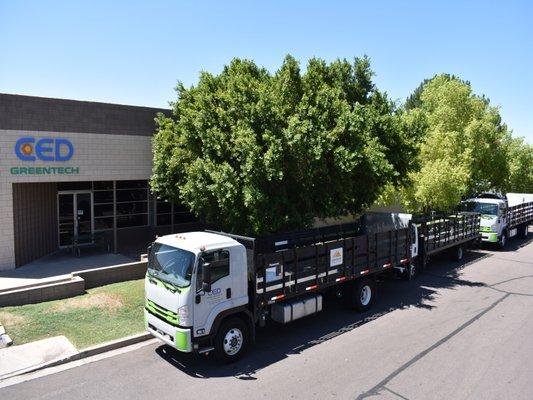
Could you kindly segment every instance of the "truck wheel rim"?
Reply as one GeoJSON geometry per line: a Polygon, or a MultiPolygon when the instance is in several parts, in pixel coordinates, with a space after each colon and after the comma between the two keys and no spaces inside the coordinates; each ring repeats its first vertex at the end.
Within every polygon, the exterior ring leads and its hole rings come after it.
{"type": "Polygon", "coordinates": [[[461,260],[463,257],[463,251],[462,247],[459,247],[458,249],[457,256],[458,260],[461,260]]]}
{"type": "Polygon", "coordinates": [[[372,296],[371,289],[369,285],[366,285],[362,287],[361,291],[361,295],[360,297],[361,303],[363,306],[367,306],[370,302],[371,296],[372,296]]]}
{"type": "Polygon", "coordinates": [[[504,235],[502,235],[501,242],[501,246],[504,247],[506,242],[506,236],[504,235]]]}
{"type": "Polygon", "coordinates": [[[410,265],[409,268],[409,273],[411,278],[415,276],[415,274],[416,270],[414,265],[410,265]]]}
{"type": "Polygon", "coordinates": [[[243,342],[243,335],[241,331],[237,328],[231,328],[226,334],[223,341],[223,345],[225,353],[231,356],[235,355],[241,350],[243,342]]]}

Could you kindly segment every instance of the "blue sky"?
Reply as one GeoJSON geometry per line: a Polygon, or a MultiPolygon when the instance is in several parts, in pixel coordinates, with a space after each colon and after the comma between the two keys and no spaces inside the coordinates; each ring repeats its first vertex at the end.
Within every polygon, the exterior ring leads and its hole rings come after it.
{"type": "Polygon", "coordinates": [[[162,107],[175,98],[173,88],[179,79],[187,85],[196,83],[200,69],[217,73],[234,57],[250,58],[273,72],[278,68],[285,54],[290,53],[304,64],[309,57],[316,56],[329,60],[367,55],[371,58],[377,85],[395,99],[402,100],[425,78],[444,72],[455,74],[471,82],[476,93],[487,95],[493,104],[500,106],[504,121],[519,135],[533,143],[533,4],[525,1],[474,1],[464,2],[442,1],[309,1],[195,1],[32,1],[0,0],[0,92],[162,107]]]}

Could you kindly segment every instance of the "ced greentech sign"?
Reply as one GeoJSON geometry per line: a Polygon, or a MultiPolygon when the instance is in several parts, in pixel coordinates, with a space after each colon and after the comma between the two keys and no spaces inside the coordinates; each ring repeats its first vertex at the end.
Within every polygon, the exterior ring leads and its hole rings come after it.
{"type": "MultiPolygon", "coordinates": [[[[21,161],[30,163],[38,160],[45,162],[58,162],[63,163],[69,161],[74,154],[74,146],[70,140],[65,138],[57,138],[45,137],[41,138],[29,137],[21,137],[16,142],[14,146],[14,153],[21,161]]],[[[62,175],[79,174],[79,166],[72,166],[14,166],[10,168],[11,175],[62,175]]]]}

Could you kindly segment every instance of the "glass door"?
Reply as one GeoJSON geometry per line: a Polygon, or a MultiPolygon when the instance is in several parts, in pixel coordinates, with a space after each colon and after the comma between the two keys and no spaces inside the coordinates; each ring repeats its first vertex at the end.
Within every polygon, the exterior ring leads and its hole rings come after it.
{"type": "Polygon", "coordinates": [[[91,200],[92,194],[90,193],[75,193],[76,202],[75,200],[76,208],[76,218],[75,231],[78,238],[78,243],[88,243],[92,242],[92,236],[91,238],[92,228],[92,204],[91,200]]]}
{"type": "Polygon", "coordinates": [[[93,231],[92,192],[76,192],[72,193],[58,193],[58,200],[59,246],[68,246],[72,245],[74,237],[78,238],[78,243],[90,243],[92,240],[91,235],[93,231]]]}
{"type": "Polygon", "coordinates": [[[65,246],[71,246],[74,235],[74,193],[60,193],[58,196],[58,214],[59,236],[59,243],[60,247],[65,246]]]}

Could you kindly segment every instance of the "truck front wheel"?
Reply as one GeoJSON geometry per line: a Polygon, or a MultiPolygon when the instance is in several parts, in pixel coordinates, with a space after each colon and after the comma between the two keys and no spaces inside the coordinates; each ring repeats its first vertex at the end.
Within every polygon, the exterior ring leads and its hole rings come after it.
{"type": "Polygon", "coordinates": [[[501,236],[501,237],[499,241],[499,245],[500,249],[505,249],[505,248],[507,244],[507,233],[504,231],[501,236]]]}
{"type": "Polygon", "coordinates": [[[402,277],[404,280],[409,281],[415,278],[415,277],[417,273],[416,263],[414,262],[411,263],[405,267],[405,270],[402,277]]]}
{"type": "Polygon", "coordinates": [[[249,338],[248,327],[242,319],[237,317],[233,317],[223,322],[215,338],[214,349],[214,354],[217,361],[226,364],[234,362],[240,359],[244,354],[247,349],[249,342],[249,338]]]}

